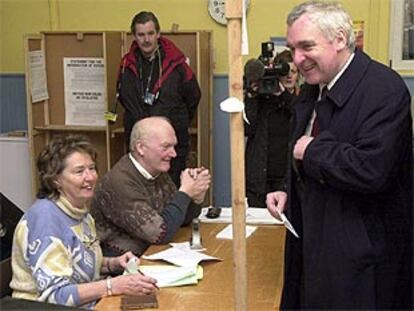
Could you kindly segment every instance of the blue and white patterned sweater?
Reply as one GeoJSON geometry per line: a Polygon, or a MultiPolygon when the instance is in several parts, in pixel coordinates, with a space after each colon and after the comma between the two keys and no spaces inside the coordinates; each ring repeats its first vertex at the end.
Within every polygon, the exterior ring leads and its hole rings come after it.
{"type": "MultiPolygon", "coordinates": [[[[13,243],[12,256],[12,264],[13,276],[10,286],[13,290],[13,297],[27,299],[43,301],[58,304],[72,306],[80,306],[80,301],[77,284],[99,280],[102,261],[102,252],[97,239],[94,220],[86,208],[78,209],[73,207],[62,195],[57,202],[46,199],[39,199],[34,204],[24,215],[16,227],[13,243]]],[[[94,307],[95,302],[81,306],[90,309],[94,307]]]]}

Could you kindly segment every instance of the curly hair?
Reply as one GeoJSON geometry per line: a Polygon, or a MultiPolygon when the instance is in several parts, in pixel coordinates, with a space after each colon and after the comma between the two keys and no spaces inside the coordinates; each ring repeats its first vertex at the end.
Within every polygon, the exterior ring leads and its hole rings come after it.
{"type": "Polygon", "coordinates": [[[66,136],[58,135],[54,137],[44,148],[39,155],[37,159],[37,170],[38,170],[40,186],[37,194],[37,198],[43,198],[56,199],[60,196],[57,185],[55,182],[59,174],[61,174],[66,165],[65,161],[69,156],[75,152],[78,152],[90,155],[91,159],[96,163],[97,156],[97,152],[85,135],[73,135],[71,134],[66,136]]]}

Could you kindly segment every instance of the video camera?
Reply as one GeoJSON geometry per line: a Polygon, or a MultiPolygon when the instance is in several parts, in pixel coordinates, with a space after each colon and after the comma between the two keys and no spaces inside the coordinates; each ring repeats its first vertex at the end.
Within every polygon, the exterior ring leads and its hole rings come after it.
{"type": "Polygon", "coordinates": [[[258,95],[271,95],[280,91],[279,84],[279,77],[287,75],[290,69],[289,64],[285,62],[274,63],[273,60],[274,43],[270,41],[261,43],[261,54],[258,59],[252,59],[248,60],[244,68],[244,88],[249,90],[249,91],[258,95]],[[257,89],[252,90],[251,87],[252,83],[257,85],[257,89]]]}

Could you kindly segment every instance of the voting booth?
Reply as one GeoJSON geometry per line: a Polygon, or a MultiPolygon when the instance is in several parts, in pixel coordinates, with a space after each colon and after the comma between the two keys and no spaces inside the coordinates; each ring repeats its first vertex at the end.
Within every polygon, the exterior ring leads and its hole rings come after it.
{"type": "MultiPolygon", "coordinates": [[[[127,32],[115,31],[95,32],[45,32],[35,35],[26,35],[25,42],[27,111],[28,115],[28,135],[32,172],[35,177],[35,159],[44,146],[56,135],[81,134],[88,136],[92,143],[98,151],[98,169],[101,177],[126,153],[123,131],[123,109],[120,104],[116,105],[116,84],[121,57],[128,51],[132,38],[127,32]],[[114,112],[116,106],[117,118],[109,121],[104,118],[105,112],[114,112]]],[[[162,33],[182,50],[197,78],[202,91],[202,96],[195,119],[189,130],[191,147],[188,166],[204,166],[212,169],[212,71],[212,34],[209,30],[162,33]]],[[[33,192],[37,187],[37,180],[32,179],[33,192]]],[[[207,197],[206,204],[211,201],[211,191],[207,197]]]]}

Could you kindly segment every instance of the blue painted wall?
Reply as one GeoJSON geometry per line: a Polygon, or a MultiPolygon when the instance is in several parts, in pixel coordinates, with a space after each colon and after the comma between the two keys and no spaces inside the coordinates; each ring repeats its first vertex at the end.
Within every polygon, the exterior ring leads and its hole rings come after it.
{"type": "Polygon", "coordinates": [[[228,114],[221,111],[219,105],[220,102],[228,97],[228,78],[226,74],[221,76],[215,76],[213,82],[213,111],[214,115],[213,118],[214,122],[213,127],[213,203],[218,206],[231,206],[231,183],[230,150],[229,119],[228,114]]]}
{"type": "Polygon", "coordinates": [[[24,74],[2,74],[0,77],[0,113],[1,117],[0,126],[0,133],[3,133],[16,130],[27,130],[26,96],[25,93],[25,78],[24,74]]]}

